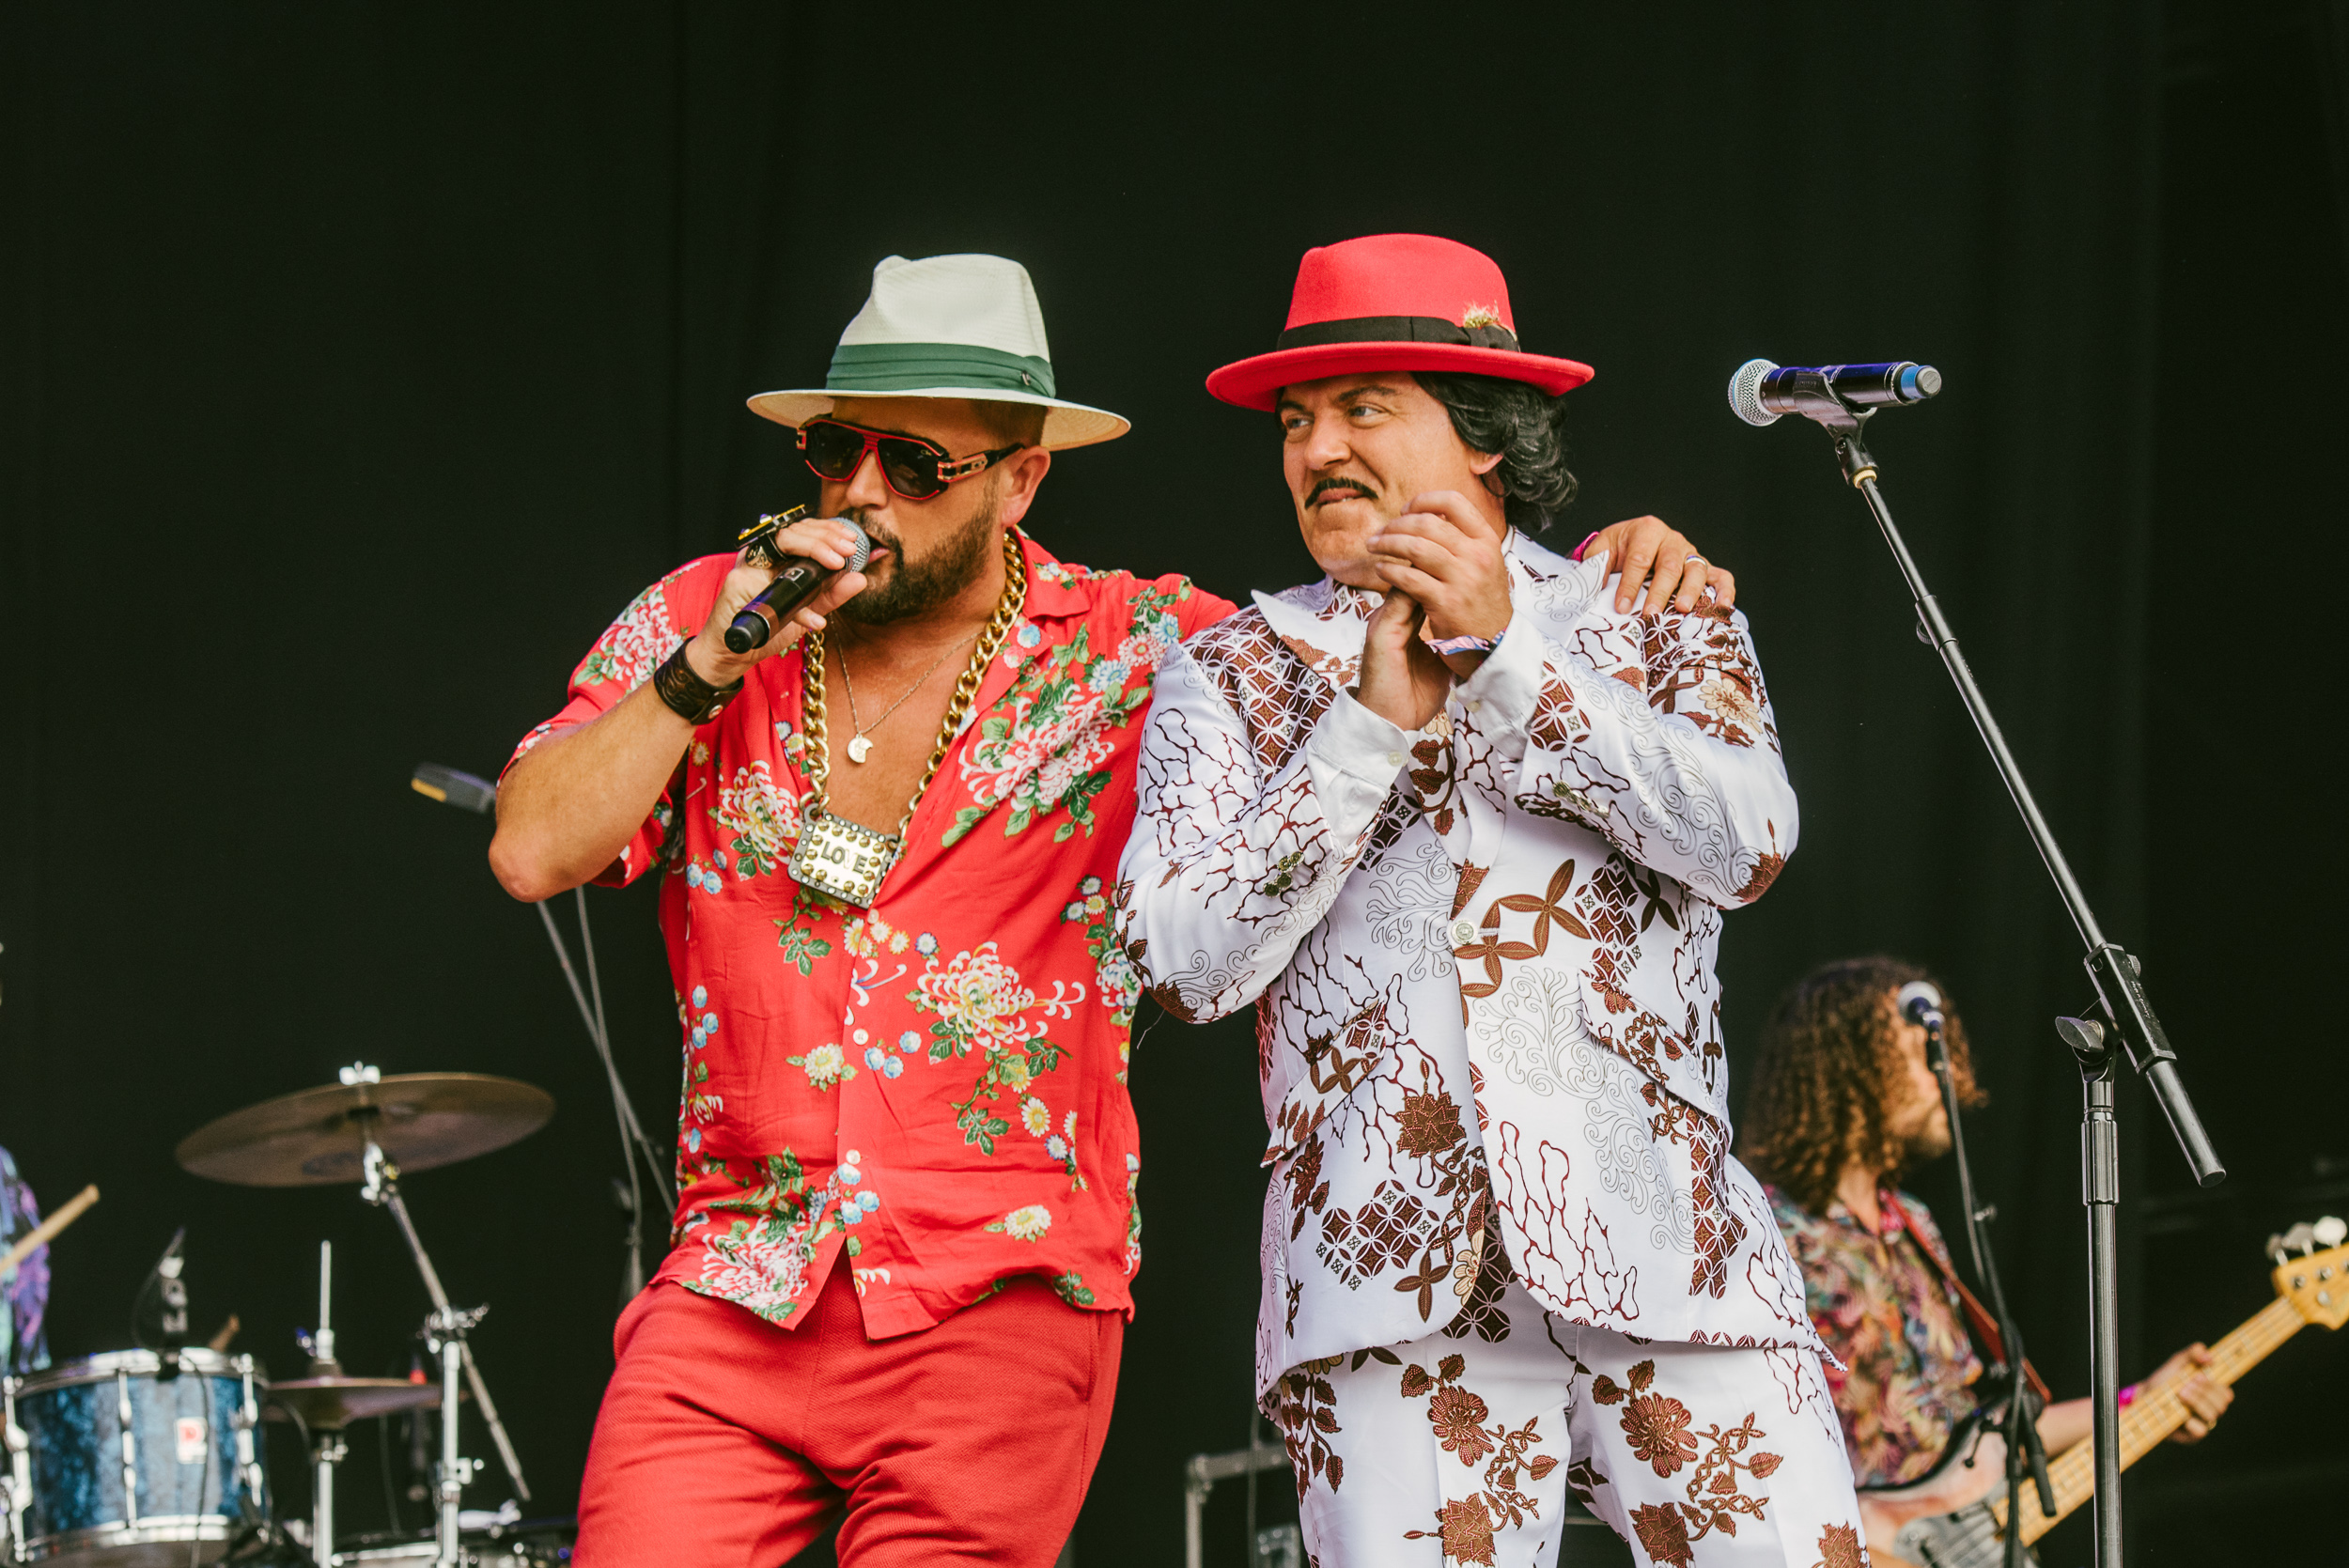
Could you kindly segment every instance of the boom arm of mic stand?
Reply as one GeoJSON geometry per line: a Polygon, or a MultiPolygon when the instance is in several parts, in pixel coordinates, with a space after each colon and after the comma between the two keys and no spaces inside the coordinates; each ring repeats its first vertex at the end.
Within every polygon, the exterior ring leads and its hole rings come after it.
{"type": "Polygon", "coordinates": [[[611,1048],[584,885],[573,889],[593,1010],[592,1032],[617,1105],[628,1188],[628,1223],[624,1243],[623,1284],[620,1297],[623,1308],[642,1292],[645,1281],[643,1255],[644,1192],[636,1162],[641,1150],[648,1166],[658,1167],[636,1119],[632,1104],[621,1084],[611,1048]]]}
{"type": "Polygon", "coordinates": [[[2105,936],[2013,755],[1948,623],[1898,530],[1877,484],[1877,467],[1861,441],[1862,413],[1838,422],[1821,417],[1832,436],[1846,477],[1864,498],[1912,595],[1920,621],[1940,657],[2087,950],[2085,963],[2108,1018],[2119,1032],[2133,1068],[2150,1083],[2198,1184],[2207,1188],[2224,1179],[2225,1172],[2177,1072],[2176,1058],[2146,996],[2133,958],[2105,936]]]}
{"type": "MultiPolygon", "coordinates": [[[[617,1112],[624,1125],[625,1135],[644,1159],[658,1190],[672,1210],[677,1198],[668,1174],[661,1168],[616,1070],[601,1023],[599,987],[597,1005],[591,1005],[546,902],[537,906],[583,1022],[606,1071],[617,1112]]],[[[581,907],[583,939],[592,940],[585,937],[583,894],[581,907]]]]}

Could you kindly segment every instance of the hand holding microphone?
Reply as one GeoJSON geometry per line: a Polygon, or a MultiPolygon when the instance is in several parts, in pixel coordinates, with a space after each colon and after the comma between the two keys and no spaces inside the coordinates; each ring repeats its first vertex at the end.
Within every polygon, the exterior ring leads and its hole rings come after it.
{"type": "Polygon", "coordinates": [[[689,657],[698,672],[718,686],[730,682],[760,660],[783,651],[807,631],[821,628],[826,613],[865,587],[862,568],[871,557],[873,543],[856,524],[845,519],[802,519],[764,536],[730,571],[689,657]],[[760,556],[786,558],[779,571],[761,565],[760,556]]]}
{"type": "Polygon", "coordinates": [[[724,635],[725,645],[732,654],[746,654],[765,645],[801,607],[812,600],[841,572],[860,573],[871,555],[871,541],[860,527],[843,518],[799,522],[770,537],[776,545],[805,528],[830,526],[849,536],[844,550],[836,542],[831,551],[813,556],[805,554],[782,567],[768,585],[750,598],[733,617],[724,635]]]}

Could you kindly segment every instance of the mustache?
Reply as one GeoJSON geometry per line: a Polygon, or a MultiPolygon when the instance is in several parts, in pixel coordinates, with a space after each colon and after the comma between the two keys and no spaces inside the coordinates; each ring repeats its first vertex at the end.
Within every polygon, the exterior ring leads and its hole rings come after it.
{"type": "Polygon", "coordinates": [[[1315,505],[1327,493],[1350,490],[1367,500],[1377,500],[1374,492],[1366,486],[1357,481],[1339,477],[1330,477],[1317,482],[1308,493],[1307,505],[1315,505]]]}

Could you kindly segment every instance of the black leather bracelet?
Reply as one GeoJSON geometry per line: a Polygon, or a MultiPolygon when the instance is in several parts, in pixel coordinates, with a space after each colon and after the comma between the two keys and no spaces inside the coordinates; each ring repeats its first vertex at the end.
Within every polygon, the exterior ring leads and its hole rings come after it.
{"type": "Polygon", "coordinates": [[[661,700],[675,712],[698,727],[716,720],[731,701],[744,690],[744,680],[739,678],[724,688],[715,688],[692,669],[685,654],[691,640],[682,644],[657,668],[651,682],[661,700]]]}

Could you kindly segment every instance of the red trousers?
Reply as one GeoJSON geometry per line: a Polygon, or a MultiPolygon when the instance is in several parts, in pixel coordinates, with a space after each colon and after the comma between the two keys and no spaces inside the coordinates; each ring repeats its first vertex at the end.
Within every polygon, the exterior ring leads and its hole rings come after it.
{"type": "Polygon", "coordinates": [[[740,1308],[663,1283],[651,1286],[625,1310],[615,1330],[616,1366],[603,1400],[582,1483],[578,1568],[670,1568],[685,1560],[710,1568],[777,1568],[816,1540],[846,1507],[836,1547],[841,1564],[863,1568],[918,1563],[1052,1564],[1070,1532],[1108,1431],[1122,1343],[1123,1315],[1071,1310],[1040,1280],[1021,1280],[921,1333],[868,1342],[847,1270],[836,1267],[804,1322],[786,1331],[740,1308]]]}

